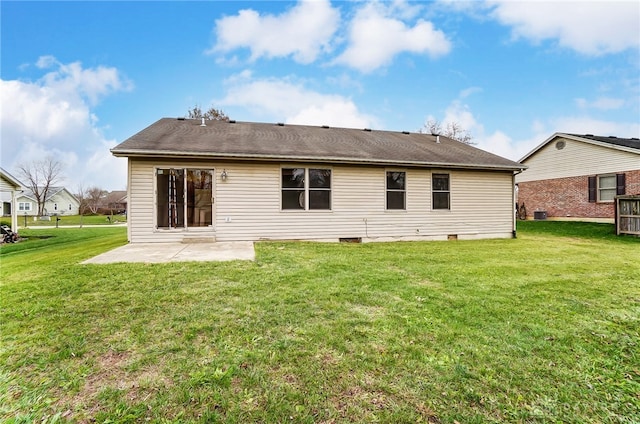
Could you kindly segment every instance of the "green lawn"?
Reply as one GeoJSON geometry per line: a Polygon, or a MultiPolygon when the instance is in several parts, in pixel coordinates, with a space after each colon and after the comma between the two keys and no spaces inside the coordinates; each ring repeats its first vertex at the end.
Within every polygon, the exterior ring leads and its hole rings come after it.
{"type": "MultiPolygon", "coordinates": [[[[61,220],[57,221],[58,226],[77,226],[81,224],[84,225],[108,225],[116,223],[127,223],[126,215],[88,215],[84,216],[76,215],[61,215],[57,217],[61,220]]],[[[56,226],[56,216],[51,216],[49,221],[41,220],[40,219],[36,220],[31,216],[26,219],[26,228],[49,226],[56,226]]],[[[25,227],[25,220],[24,216],[18,216],[18,225],[21,229],[25,227]]],[[[6,219],[8,225],[10,225],[6,219]]]]}
{"type": "Polygon", "coordinates": [[[271,242],[256,244],[256,262],[78,265],[80,261],[126,242],[126,228],[105,228],[20,230],[26,242],[1,247],[0,262],[0,422],[125,422],[326,423],[372,422],[475,423],[495,422],[640,423],[640,238],[613,236],[613,225],[558,222],[519,222],[518,239],[508,240],[350,244],[271,242]]]}

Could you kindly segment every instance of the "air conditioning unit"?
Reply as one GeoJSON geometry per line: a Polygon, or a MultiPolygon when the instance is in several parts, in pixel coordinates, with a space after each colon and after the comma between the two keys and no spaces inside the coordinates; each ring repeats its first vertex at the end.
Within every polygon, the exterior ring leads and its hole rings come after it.
{"type": "Polygon", "coordinates": [[[547,218],[547,212],[545,211],[534,211],[534,220],[546,220],[547,218]]]}

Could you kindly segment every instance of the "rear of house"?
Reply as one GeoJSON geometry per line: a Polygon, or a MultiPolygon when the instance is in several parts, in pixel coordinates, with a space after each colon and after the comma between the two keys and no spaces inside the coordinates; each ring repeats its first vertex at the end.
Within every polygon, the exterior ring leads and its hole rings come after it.
{"type": "Polygon", "coordinates": [[[424,134],[288,125],[208,121],[203,125],[200,121],[164,118],[112,149],[114,155],[128,157],[128,205],[129,241],[134,242],[186,241],[199,239],[224,241],[247,240],[358,240],[367,241],[466,238],[505,238],[514,236],[514,174],[522,169],[522,165],[444,137],[424,134]]]}
{"type": "Polygon", "coordinates": [[[520,160],[528,168],[516,177],[518,189],[518,203],[525,206],[530,218],[537,212],[544,212],[543,216],[558,219],[574,219],[613,222],[615,213],[614,208],[614,200],[617,195],[634,194],[640,193],[640,140],[636,138],[626,138],[556,133],[520,160]]]}

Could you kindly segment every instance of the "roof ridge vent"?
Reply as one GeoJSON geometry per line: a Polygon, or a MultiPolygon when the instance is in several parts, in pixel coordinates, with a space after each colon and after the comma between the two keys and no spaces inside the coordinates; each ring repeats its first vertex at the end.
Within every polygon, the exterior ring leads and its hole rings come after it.
{"type": "Polygon", "coordinates": [[[373,130],[370,128],[364,128],[363,131],[370,132],[373,130]]]}
{"type": "Polygon", "coordinates": [[[237,123],[236,122],[236,120],[229,120],[226,122],[233,124],[237,123]]]}
{"type": "Polygon", "coordinates": [[[609,136],[609,138],[617,138],[617,136],[609,136]]]}
{"type": "Polygon", "coordinates": [[[322,124],[321,128],[327,129],[331,127],[327,125],[323,125],[322,124]]]}
{"type": "Polygon", "coordinates": [[[402,134],[410,134],[410,132],[408,131],[402,131],[402,134]]]}
{"type": "Polygon", "coordinates": [[[278,121],[277,126],[284,126],[285,125],[284,122],[279,122],[278,121]]]}
{"type": "Polygon", "coordinates": [[[589,137],[593,137],[595,135],[591,134],[585,134],[585,136],[589,137]]]}
{"type": "Polygon", "coordinates": [[[177,120],[182,121],[186,120],[185,119],[185,117],[178,117],[177,120]]]}

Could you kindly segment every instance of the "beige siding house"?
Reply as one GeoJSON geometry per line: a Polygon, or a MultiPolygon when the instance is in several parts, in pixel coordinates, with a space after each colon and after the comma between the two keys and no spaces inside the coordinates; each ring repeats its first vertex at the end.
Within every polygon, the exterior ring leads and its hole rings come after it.
{"type": "Polygon", "coordinates": [[[128,158],[128,229],[130,242],[163,242],[201,239],[223,241],[250,240],[354,240],[363,241],[507,238],[514,236],[514,174],[523,170],[522,165],[448,138],[425,134],[274,124],[192,120],[164,118],[112,149],[114,155],[128,158]]]}
{"type": "Polygon", "coordinates": [[[538,212],[551,219],[573,219],[614,222],[614,198],[618,195],[640,194],[640,140],[636,138],[625,138],[576,134],[556,133],[522,158],[520,162],[527,166],[527,170],[515,177],[518,187],[518,203],[525,206],[530,218],[538,212]]]}
{"type": "MultiPolygon", "coordinates": [[[[44,215],[78,215],[80,205],[78,199],[64,187],[50,187],[44,203],[44,215]]],[[[38,203],[35,195],[31,189],[26,189],[20,193],[17,199],[18,215],[37,216],[38,212],[38,203]]]]}
{"type": "Polygon", "coordinates": [[[12,231],[17,232],[18,227],[17,220],[17,197],[22,189],[22,184],[15,177],[0,167],[0,200],[2,204],[2,217],[10,217],[11,226],[10,226],[12,231]]]}

